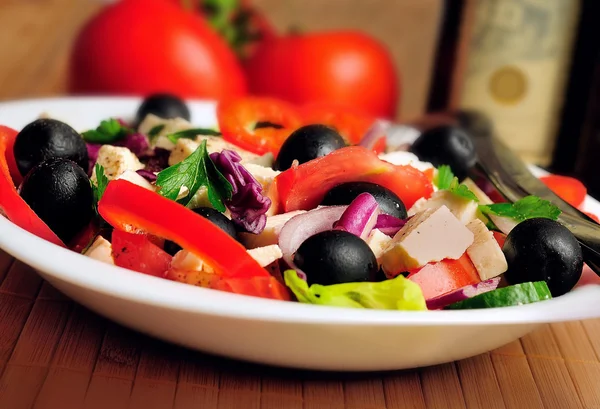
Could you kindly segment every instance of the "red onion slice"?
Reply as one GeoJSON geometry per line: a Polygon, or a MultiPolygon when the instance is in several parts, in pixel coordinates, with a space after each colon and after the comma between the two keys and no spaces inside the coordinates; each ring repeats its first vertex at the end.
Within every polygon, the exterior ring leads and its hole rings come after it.
{"type": "Polygon", "coordinates": [[[335,229],[346,231],[359,237],[365,240],[376,225],[380,211],[379,206],[375,198],[369,193],[364,192],[357,196],[350,204],[341,216],[338,222],[335,223],[335,229]]]}
{"type": "Polygon", "coordinates": [[[377,222],[374,228],[379,230],[383,233],[387,235],[392,237],[396,235],[399,230],[406,224],[407,220],[400,219],[390,215],[386,214],[379,214],[377,218],[377,222]]]}
{"type": "Polygon", "coordinates": [[[285,223],[280,232],[278,242],[283,254],[283,258],[290,268],[294,268],[298,273],[304,274],[293,262],[294,254],[303,242],[308,238],[323,231],[332,230],[334,223],[338,221],[348,206],[328,206],[315,209],[293,217],[285,223]]]}
{"type": "Polygon", "coordinates": [[[364,147],[368,149],[372,150],[379,139],[386,136],[387,129],[390,125],[389,121],[381,120],[376,120],[372,125],[367,131],[361,140],[358,145],[364,147]]]}
{"type": "Polygon", "coordinates": [[[496,289],[501,281],[500,277],[496,277],[476,284],[467,286],[449,293],[445,294],[426,300],[428,310],[442,309],[447,306],[473,297],[496,289]]]}

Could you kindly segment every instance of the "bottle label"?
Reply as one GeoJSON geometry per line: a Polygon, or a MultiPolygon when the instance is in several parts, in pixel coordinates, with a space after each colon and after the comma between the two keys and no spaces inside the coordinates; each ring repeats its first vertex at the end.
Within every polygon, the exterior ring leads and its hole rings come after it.
{"type": "Polygon", "coordinates": [[[478,0],[461,100],[461,108],[478,109],[489,115],[494,122],[498,135],[514,149],[528,157],[544,164],[550,157],[554,143],[558,114],[562,104],[561,97],[563,93],[578,9],[578,2],[571,0],[478,0]]]}

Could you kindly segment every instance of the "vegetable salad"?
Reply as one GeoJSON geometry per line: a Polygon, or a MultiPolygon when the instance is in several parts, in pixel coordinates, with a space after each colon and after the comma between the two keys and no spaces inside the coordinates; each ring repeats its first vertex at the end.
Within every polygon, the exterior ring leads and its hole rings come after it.
{"type": "Polygon", "coordinates": [[[471,170],[476,160],[471,134],[457,126],[440,126],[422,131],[411,144],[398,146],[378,121],[367,130],[359,121],[336,123],[343,115],[331,116],[326,124],[303,118],[301,109],[267,97],[236,99],[218,104],[218,129],[194,128],[186,103],[173,95],[157,94],[145,99],[134,119],[106,118],[95,128],[79,133],[67,124],[50,118],[40,118],[18,131],[0,126],[0,211],[14,223],[40,237],[94,259],[156,277],[217,290],[272,299],[342,307],[402,310],[493,308],[541,301],[568,293],[580,279],[584,261],[577,240],[557,220],[561,210],[549,202],[531,195],[514,203],[503,202],[486,181],[474,178],[471,170]]]}

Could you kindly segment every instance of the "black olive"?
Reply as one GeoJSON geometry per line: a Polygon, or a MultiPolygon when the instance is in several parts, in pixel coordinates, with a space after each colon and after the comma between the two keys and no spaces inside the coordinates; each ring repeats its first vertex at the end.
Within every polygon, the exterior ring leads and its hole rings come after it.
{"type": "Polygon", "coordinates": [[[543,218],[535,218],[521,222],[508,234],[503,248],[508,264],[508,269],[504,276],[509,284],[518,284],[528,282],[545,281],[554,297],[562,295],[568,292],[574,287],[581,277],[583,265],[582,251],[576,239],[568,229],[555,221],[543,218]]]}
{"type": "Polygon", "coordinates": [[[14,155],[20,173],[24,176],[32,169],[42,162],[50,159],[59,158],[71,160],[84,169],[88,169],[88,153],[85,142],[79,134],[69,125],[54,119],[38,119],[24,127],[17,135],[14,146],[14,155]]]}
{"type": "Polygon", "coordinates": [[[41,163],[30,171],[24,179],[21,188],[20,195],[32,209],[57,235],[63,242],[68,243],[90,222],[93,216],[93,194],[89,178],[84,170],[74,162],[64,159],[52,159],[41,163]]]}
{"type": "MultiPolygon", "coordinates": [[[[236,227],[234,223],[219,211],[209,207],[200,207],[192,210],[207,219],[220,228],[233,238],[238,240],[236,227]]],[[[174,255],[183,248],[172,241],[166,240],[164,245],[164,249],[169,255],[174,255]]]]}
{"type": "Polygon", "coordinates": [[[424,131],[415,141],[409,150],[420,158],[420,160],[430,162],[437,167],[441,165],[449,165],[454,173],[461,181],[466,178],[468,171],[476,164],[476,155],[474,143],[469,135],[463,130],[459,128],[450,126],[441,126],[424,131]]]}
{"type": "Polygon", "coordinates": [[[188,107],[184,101],[175,95],[164,93],[158,93],[146,97],[138,109],[136,116],[136,124],[139,125],[149,113],[163,119],[167,119],[182,118],[189,121],[191,118],[190,112],[188,107]]]}
{"type": "Polygon", "coordinates": [[[283,171],[290,168],[294,160],[298,160],[300,164],[326,155],[345,146],[344,138],[333,129],[324,125],[315,124],[301,127],[293,132],[286,140],[283,144],[281,148],[274,164],[274,169],[283,171]]]}
{"type": "Polygon", "coordinates": [[[370,281],[377,274],[378,268],[377,260],[373,252],[364,240],[348,232],[332,230],[319,233],[310,237],[301,244],[294,256],[294,262],[307,276],[308,285],[315,284],[328,285],[341,283],[370,281]]]}
{"type": "Polygon", "coordinates": [[[360,193],[369,193],[374,196],[380,207],[381,212],[401,219],[407,219],[407,211],[405,205],[395,193],[384,187],[374,183],[366,182],[347,182],[334,187],[326,194],[320,205],[349,205],[360,193]]]}

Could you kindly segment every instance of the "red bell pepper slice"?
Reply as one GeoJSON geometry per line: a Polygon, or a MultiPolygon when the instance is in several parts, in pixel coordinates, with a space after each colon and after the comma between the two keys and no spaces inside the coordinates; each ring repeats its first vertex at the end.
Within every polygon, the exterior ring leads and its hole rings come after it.
{"type": "Polygon", "coordinates": [[[397,166],[378,158],[377,154],[364,147],[352,146],[337,150],[329,154],[284,171],[275,178],[274,183],[282,213],[297,210],[309,210],[318,206],[328,191],[337,185],[348,182],[372,182],[388,188],[399,197],[408,209],[419,199],[423,197],[429,198],[433,192],[433,186],[431,180],[422,172],[410,166],[397,166]]]}
{"type": "Polygon", "coordinates": [[[428,264],[420,269],[409,274],[408,279],[418,284],[421,288],[426,299],[433,298],[461,288],[473,284],[479,283],[481,280],[475,267],[468,256],[465,254],[457,260],[446,259],[439,262],[428,264]]]}
{"type": "Polygon", "coordinates": [[[11,177],[9,166],[7,159],[7,152],[8,146],[14,142],[14,136],[17,132],[7,127],[0,127],[0,210],[16,225],[41,238],[60,246],[65,247],[64,243],[57,236],[36,214],[20,196],[11,177]]]}
{"type": "Polygon", "coordinates": [[[270,152],[276,156],[282,145],[291,133],[301,126],[302,122],[298,113],[293,105],[273,98],[259,97],[244,97],[222,101],[217,108],[219,127],[224,139],[248,151],[261,155],[270,152]],[[271,126],[255,127],[260,123],[271,126]]]}
{"type": "Polygon", "coordinates": [[[0,125],[0,134],[5,133],[7,137],[7,144],[5,154],[6,159],[11,177],[15,186],[19,186],[22,182],[23,178],[18,168],[14,154],[14,146],[17,134],[19,133],[16,130],[0,125]]]}
{"type": "Polygon", "coordinates": [[[243,246],[218,227],[206,219],[183,206],[146,189],[125,180],[115,180],[109,183],[99,203],[98,209],[101,216],[114,227],[126,231],[132,227],[138,228],[149,234],[155,235],[174,242],[198,256],[215,270],[220,276],[234,278],[245,278],[269,276],[268,272],[259,265],[247,252],[243,246]]]}
{"type": "Polygon", "coordinates": [[[288,301],[292,300],[289,290],[274,277],[254,277],[250,279],[222,279],[215,282],[211,288],[234,293],[265,298],[288,301]]]}
{"type": "Polygon", "coordinates": [[[584,184],[580,181],[571,177],[559,175],[548,175],[540,177],[540,180],[552,191],[568,203],[575,207],[580,208],[585,200],[587,194],[587,190],[584,184]]]}
{"type": "Polygon", "coordinates": [[[112,251],[114,262],[118,266],[146,274],[162,278],[166,277],[172,258],[170,255],[151,241],[146,234],[138,234],[130,233],[120,230],[114,230],[112,234],[112,251]]]}

